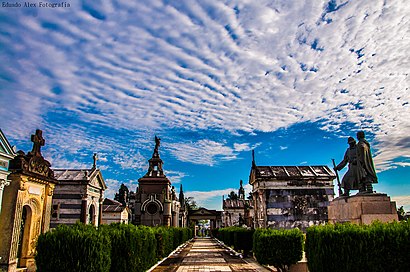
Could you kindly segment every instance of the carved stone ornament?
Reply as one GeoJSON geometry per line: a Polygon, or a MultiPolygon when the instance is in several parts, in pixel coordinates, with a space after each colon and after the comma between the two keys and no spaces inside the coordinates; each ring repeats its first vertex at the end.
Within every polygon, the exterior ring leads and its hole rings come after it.
{"type": "Polygon", "coordinates": [[[54,179],[54,173],[51,169],[51,164],[46,160],[44,158],[41,153],[41,146],[44,146],[45,141],[42,137],[42,130],[36,130],[36,134],[32,136],[33,147],[32,151],[26,154],[21,150],[17,152],[17,156],[14,159],[10,161],[9,166],[9,170],[15,172],[23,172],[32,173],[43,176],[47,178],[54,179]]]}

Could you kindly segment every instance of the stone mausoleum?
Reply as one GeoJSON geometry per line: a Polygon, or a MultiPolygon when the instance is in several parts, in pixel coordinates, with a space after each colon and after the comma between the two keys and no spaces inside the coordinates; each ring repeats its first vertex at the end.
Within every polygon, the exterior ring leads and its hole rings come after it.
{"type": "Polygon", "coordinates": [[[97,156],[95,153],[93,166],[87,169],[54,169],[55,177],[58,182],[54,191],[51,222],[50,227],[53,228],[60,224],[71,225],[80,222],[97,226],[102,223],[102,213],[103,209],[104,193],[107,188],[105,181],[100,170],[96,164],[97,156]]]}
{"type": "Polygon", "coordinates": [[[186,221],[186,219],[180,220],[180,216],[185,213],[180,213],[182,204],[178,198],[174,187],[164,173],[163,168],[163,162],[159,154],[160,139],[155,136],[155,148],[151,159],[149,159],[149,168],[146,174],[138,180],[139,186],[135,194],[134,219],[134,223],[138,225],[157,226],[172,226],[176,227],[187,224],[181,224],[181,221],[186,221]]]}
{"type": "Polygon", "coordinates": [[[329,167],[323,165],[315,166],[257,166],[253,157],[249,181],[252,186],[252,190],[254,207],[254,228],[263,228],[267,227],[276,229],[281,228],[290,229],[296,227],[303,230],[310,226],[324,223],[328,221],[328,215],[327,208],[334,197],[334,187],[333,182],[335,176],[329,167]]]}
{"type": "Polygon", "coordinates": [[[0,216],[0,268],[4,268],[6,271],[13,272],[19,267],[26,269],[26,271],[35,271],[35,263],[34,259],[36,242],[39,235],[49,230],[52,201],[53,191],[57,181],[51,168],[51,164],[41,155],[41,148],[45,143],[41,130],[36,130],[35,134],[30,137],[33,144],[32,151],[26,153],[21,150],[17,152],[17,156],[10,161],[9,170],[12,173],[7,177],[10,181],[10,185],[5,187],[3,196],[2,209],[0,216]]]}
{"type": "Polygon", "coordinates": [[[238,191],[238,195],[237,199],[223,199],[222,208],[223,206],[222,220],[222,224],[224,227],[235,226],[242,226],[246,225],[248,227],[253,227],[253,215],[254,217],[253,201],[249,199],[246,199],[245,194],[245,189],[244,191],[242,180],[240,182],[240,187],[238,191]]]}

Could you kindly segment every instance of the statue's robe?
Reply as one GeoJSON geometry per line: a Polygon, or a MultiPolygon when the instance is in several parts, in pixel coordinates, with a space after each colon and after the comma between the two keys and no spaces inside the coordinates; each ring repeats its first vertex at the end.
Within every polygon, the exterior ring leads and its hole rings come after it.
{"type": "Polygon", "coordinates": [[[357,178],[359,181],[359,183],[376,183],[378,182],[376,173],[370,149],[370,144],[364,139],[360,139],[358,143],[356,148],[357,150],[357,178]]]}
{"type": "Polygon", "coordinates": [[[340,171],[342,169],[348,164],[348,170],[345,174],[342,179],[341,187],[345,189],[352,190],[358,190],[359,188],[359,183],[357,177],[357,155],[356,146],[354,147],[349,147],[346,151],[344,157],[344,158],[336,167],[336,169],[340,171]]]}

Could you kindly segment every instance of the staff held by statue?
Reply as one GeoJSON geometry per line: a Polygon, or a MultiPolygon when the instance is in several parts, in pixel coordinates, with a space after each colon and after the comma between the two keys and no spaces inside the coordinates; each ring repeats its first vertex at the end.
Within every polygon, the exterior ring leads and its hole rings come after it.
{"type": "Polygon", "coordinates": [[[333,164],[335,173],[336,175],[338,188],[339,196],[342,196],[343,194],[343,192],[341,188],[341,184],[340,179],[338,173],[338,169],[337,171],[335,161],[336,160],[332,159],[333,164]]]}

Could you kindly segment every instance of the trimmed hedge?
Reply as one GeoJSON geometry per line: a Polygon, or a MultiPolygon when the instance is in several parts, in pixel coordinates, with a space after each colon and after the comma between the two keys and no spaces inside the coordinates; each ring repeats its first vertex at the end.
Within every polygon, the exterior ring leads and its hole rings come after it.
{"type": "Polygon", "coordinates": [[[37,242],[37,253],[35,257],[38,272],[61,271],[96,272],[106,272],[110,271],[111,260],[110,255],[111,245],[109,237],[98,231],[90,225],[77,224],[72,227],[61,225],[54,230],[40,235],[37,242]]]}
{"type": "Polygon", "coordinates": [[[111,239],[111,267],[110,272],[124,272],[129,271],[134,272],[145,271],[151,267],[156,261],[156,245],[154,232],[150,228],[141,226],[137,227],[133,225],[123,224],[113,224],[109,225],[102,225],[99,229],[111,239]]]}
{"type": "Polygon", "coordinates": [[[212,230],[212,235],[222,241],[227,245],[232,247],[238,251],[243,251],[245,256],[252,250],[253,241],[253,237],[254,229],[248,229],[241,227],[231,226],[233,227],[228,227],[217,229],[212,230]]]}
{"type": "Polygon", "coordinates": [[[256,258],[259,263],[267,265],[272,265],[280,271],[288,271],[290,265],[295,264],[302,259],[303,253],[304,234],[298,229],[285,230],[263,229],[257,229],[254,234],[253,239],[253,251],[256,258]]]}
{"type": "Polygon", "coordinates": [[[313,272],[330,271],[338,272],[339,271],[372,271],[376,272],[389,271],[395,271],[400,272],[409,271],[410,249],[410,222],[401,221],[403,222],[383,223],[374,223],[368,226],[348,224],[340,224],[311,227],[307,229],[306,240],[306,256],[308,260],[309,271],[313,272]]]}
{"type": "Polygon", "coordinates": [[[178,246],[192,237],[192,231],[184,228],[160,227],[153,228],[149,227],[124,224],[118,224],[104,225],[100,226],[98,230],[92,226],[79,223],[71,227],[60,225],[55,229],[39,236],[37,247],[37,253],[35,258],[38,271],[47,271],[114,272],[130,271],[135,272],[145,271],[155,264],[158,260],[167,256],[178,246]]]}

